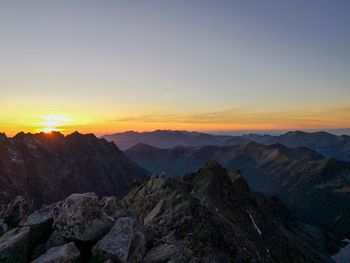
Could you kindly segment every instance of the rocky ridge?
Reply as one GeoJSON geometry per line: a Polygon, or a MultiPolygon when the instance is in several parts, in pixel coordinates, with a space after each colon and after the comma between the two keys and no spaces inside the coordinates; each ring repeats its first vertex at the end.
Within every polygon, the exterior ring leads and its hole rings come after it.
{"type": "Polygon", "coordinates": [[[240,170],[253,190],[262,192],[269,196],[278,196],[288,207],[295,216],[308,223],[323,227],[324,229],[331,230],[344,238],[350,238],[350,215],[348,207],[350,206],[350,164],[333,158],[327,158],[312,150],[305,147],[289,148],[280,144],[265,145],[251,142],[224,147],[215,146],[193,147],[176,147],[168,149],[161,149],[142,144],[137,145],[125,151],[127,156],[153,173],[165,172],[171,175],[182,175],[198,168],[204,160],[212,159],[217,161],[230,171],[240,170]]]}
{"type": "Polygon", "coordinates": [[[106,197],[99,199],[95,193],[72,194],[64,200],[44,207],[27,216],[23,215],[18,224],[12,224],[0,238],[0,262],[33,262],[37,263],[48,262],[260,262],[333,262],[324,249],[324,237],[319,230],[301,224],[293,218],[281,202],[277,198],[270,199],[261,194],[252,192],[244,179],[237,173],[229,173],[216,162],[206,162],[198,171],[181,178],[170,177],[164,174],[153,176],[135,186],[120,203],[113,197],[106,197]]]}
{"type": "Polygon", "coordinates": [[[66,136],[56,132],[46,134],[42,133],[36,134],[19,133],[14,138],[7,138],[4,134],[0,139],[0,201],[11,201],[16,195],[21,195],[36,206],[47,204],[64,199],[70,194],[94,191],[100,197],[108,195],[112,195],[122,198],[130,189],[135,181],[145,177],[147,172],[128,159],[122,151],[114,144],[98,138],[91,134],[83,135],[76,132],[66,136]]]}

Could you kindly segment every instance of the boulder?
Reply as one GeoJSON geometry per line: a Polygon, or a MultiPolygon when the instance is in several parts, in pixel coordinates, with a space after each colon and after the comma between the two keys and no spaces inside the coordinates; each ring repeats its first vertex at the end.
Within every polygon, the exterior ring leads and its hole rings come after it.
{"type": "Polygon", "coordinates": [[[159,241],[145,256],[143,262],[148,263],[174,262],[187,262],[193,257],[193,253],[189,249],[185,248],[177,243],[175,238],[173,234],[170,234],[159,241]]]}
{"type": "Polygon", "coordinates": [[[45,206],[31,214],[24,220],[20,223],[20,226],[31,226],[40,225],[44,224],[48,222],[53,222],[54,215],[54,211],[57,206],[60,203],[55,203],[47,206],[45,206]]]}
{"type": "Polygon", "coordinates": [[[8,225],[2,221],[4,220],[2,219],[0,219],[0,236],[1,236],[6,232],[8,231],[8,225]]]}
{"type": "Polygon", "coordinates": [[[143,228],[142,230],[137,224],[137,226],[134,230],[134,233],[132,241],[130,248],[128,259],[128,262],[143,262],[143,258],[145,254],[146,250],[146,239],[143,228]]]}
{"type": "Polygon", "coordinates": [[[140,245],[144,247],[144,239],[140,232],[136,232],[135,221],[132,217],[128,217],[118,219],[118,220],[108,234],[101,239],[92,249],[92,251],[94,262],[103,262],[107,260],[111,260],[114,262],[137,262],[133,255],[135,254],[137,258],[141,259],[143,255],[140,256],[140,252],[144,249],[140,249],[140,245]],[[136,253],[131,253],[133,251],[136,253]],[[133,245],[133,241],[135,241],[133,245]]]}
{"type": "Polygon", "coordinates": [[[30,243],[31,249],[34,249],[37,244],[41,244],[42,245],[46,243],[51,234],[53,230],[52,226],[53,222],[54,210],[58,204],[54,202],[54,204],[44,207],[36,211],[30,215],[23,221],[19,225],[23,227],[30,227],[30,243]]]}
{"type": "Polygon", "coordinates": [[[3,263],[23,263],[27,262],[27,258],[29,246],[29,242],[30,228],[28,227],[21,228],[15,228],[7,232],[2,236],[0,238],[0,262],[3,263]]]}
{"type": "Polygon", "coordinates": [[[112,197],[103,197],[100,201],[100,206],[104,214],[114,219],[115,220],[119,219],[121,217],[125,217],[130,216],[130,212],[126,209],[121,206],[118,202],[114,196],[112,197]]]}
{"type": "Polygon", "coordinates": [[[15,227],[29,214],[31,209],[31,205],[27,202],[25,198],[21,196],[17,196],[14,200],[13,202],[9,203],[3,211],[1,217],[3,220],[3,222],[7,224],[10,228],[14,228],[15,227]]]}
{"type": "Polygon", "coordinates": [[[53,231],[48,240],[46,244],[46,249],[52,248],[53,247],[60,246],[69,242],[69,241],[62,236],[57,230],[53,231]]]}
{"type": "Polygon", "coordinates": [[[154,208],[144,219],[144,225],[146,225],[151,222],[154,218],[162,212],[164,204],[164,200],[162,199],[154,208]]]}
{"type": "Polygon", "coordinates": [[[31,263],[73,263],[78,262],[79,256],[80,258],[80,253],[79,251],[73,242],[71,242],[66,244],[48,249],[45,253],[31,263]]]}
{"type": "Polygon", "coordinates": [[[113,220],[107,217],[103,216],[100,208],[98,199],[95,193],[85,193],[83,194],[73,194],[68,197],[58,205],[55,211],[54,222],[54,227],[61,236],[69,240],[88,241],[97,241],[107,233],[113,225],[113,220]]]}

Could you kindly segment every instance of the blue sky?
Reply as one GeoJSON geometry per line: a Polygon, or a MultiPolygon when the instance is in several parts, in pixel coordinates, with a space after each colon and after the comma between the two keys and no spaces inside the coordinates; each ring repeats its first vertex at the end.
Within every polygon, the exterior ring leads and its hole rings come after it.
{"type": "Polygon", "coordinates": [[[0,93],[0,128],[7,130],[11,127],[33,129],[36,116],[53,114],[67,116],[76,121],[76,126],[85,125],[87,129],[105,131],[107,126],[114,130],[168,128],[172,125],[191,128],[191,117],[200,115],[202,119],[209,114],[220,112],[220,121],[212,118],[207,124],[193,125],[193,129],[216,130],[262,128],[286,128],[349,127],[350,73],[350,2],[325,0],[233,1],[17,1],[0,2],[0,93]],[[150,125],[149,116],[161,120],[150,125]],[[221,112],[230,112],[225,119],[221,112]]]}

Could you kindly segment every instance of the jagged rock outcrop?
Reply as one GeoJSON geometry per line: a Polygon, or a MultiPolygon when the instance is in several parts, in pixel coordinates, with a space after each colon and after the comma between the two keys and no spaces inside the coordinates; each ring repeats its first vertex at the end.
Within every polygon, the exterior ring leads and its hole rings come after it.
{"type": "Polygon", "coordinates": [[[350,237],[350,213],[348,208],[350,204],[350,163],[343,162],[332,158],[326,158],[314,151],[305,147],[297,148],[288,148],[280,144],[264,145],[252,142],[234,146],[222,147],[213,146],[199,147],[177,147],[169,149],[160,149],[150,146],[140,144],[124,152],[132,159],[145,168],[154,173],[163,171],[172,175],[183,175],[198,168],[204,160],[212,159],[217,161],[231,172],[239,168],[253,190],[262,192],[270,196],[278,196],[288,207],[295,216],[309,224],[320,226],[326,230],[330,229],[342,238],[350,237]]]}
{"type": "Polygon", "coordinates": [[[253,193],[242,177],[237,174],[229,174],[215,162],[208,162],[199,170],[182,178],[175,178],[164,175],[152,177],[142,185],[134,189],[124,198],[123,203],[130,210],[142,221],[146,223],[148,238],[148,249],[144,259],[148,262],[161,262],[175,260],[181,258],[180,262],[202,262],[206,261],[215,262],[332,262],[324,251],[321,239],[313,243],[304,240],[314,240],[313,235],[301,227],[278,201],[270,200],[259,194],[253,193]]]}
{"type": "Polygon", "coordinates": [[[30,134],[20,133],[12,138],[3,137],[0,141],[0,202],[8,202],[18,195],[22,195],[37,208],[42,204],[47,204],[61,200],[73,193],[95,192],[100,197],[111,195],[121,199],[133,185],[134,181],[145,177],[147,172],[128,159],[118,148],[114,143],[110,143],[91,134],[83,135],[76,132],[66,136],[56,132],[48,134],[41,133],[37,134],[30,134]]]}
{"type": "Polygon", "coordinates": [[[183,177],[170,177],[164,174],[152,177],[135,187],[120,203],[113,197],[105,197],[99,200],[95,193],[73,194],[64,200],[42,208],[30,215],[11,230],[0,237],[0,262],[91,262],[95,263],[140,262],[154,263],[159,262],[276,262],[333,262],[325,250],[325,242],[321,231],[301,224],[293,218],[285,207],[277,198],[269,199],[262,194],[252,192],[246,182],[238,173],[229,173],[216,162],[212,161],[207,163],[197,171],[183,177]]]}

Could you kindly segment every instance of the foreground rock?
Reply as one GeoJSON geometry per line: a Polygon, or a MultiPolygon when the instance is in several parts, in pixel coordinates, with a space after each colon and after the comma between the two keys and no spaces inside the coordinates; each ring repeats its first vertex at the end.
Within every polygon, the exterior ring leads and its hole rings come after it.
{"type": "Polygon", "coordinates": [[[15,228],[6,233],[0,237],[0,262],[3,263],[14,263],[14,262],[18,263],[27,262],[27,257],[29,246],[29,239],[30,227],[25,227],[23,228],[15,228]]]}
{"type": "Polygon", "coordinates": [[[92,252],[95,262],[103,262],[106,260],[111,260],[114,262],[137,262],[137,260],[141,260],[144,252],[143,241],[139,238],[143,239],[143,234],[137,231],[136,226],[135,220],[129,216],[124,218],[120,218],[115,224],[109,233],[105,236],[93,247],[92,252]],[[134,245],[133,249],[135,253],[133,255],[131,250],[132,244],[134,241],[134,245]]]}
{"type": "Polygon", "coordinates": [[[69,240],[92,241],[98,240],[106,234],[112,226],[113,222],[109,217],[103,217],[102,212],[99,206],[99,201],[95,193],[87,193],[83,194],[72,194],[57,206],[54,222],[54,227],[61,236],[69,240]]]}
{"type": "Polygon", "coordinates": [[[9,228],[13,228],[17,226],[30,212],[31,208],[31,206],[23,196],[18,196],[14,198],[14,199],[11,203],[7,204],[0,215],[1,220],[2,218],[3,224],[6,224],[9,228]]]}
{"type": "Polygon", "coordinates": [[[95,193],[72,194],[63,201],[44,207],[30,215],[19,223],[17,227],[0,236],[0,263],[25,262],[89,262],[94,263],[141,262],[152,263],[175,262],[243,262],[280,263],[333,262],[324,249],[324,237],[318,229],[303,225],[296,221],[277,198],[269,199],[262,194],[252,192],[244,179],[237,173],[229,173],[215,162],[208,162],[196,172],[181,178],[170,177],[163,174],[152,177],[137,186],[119,204],[114,197],[106,197],[99,200],[95,193]]]}
{"type": "Polygon", "coordinates": [[[60,246],[51,248],[48,250],[41,256],[37,259],[31,262],[34,263],[56,263],[60,262],[69,263],[73,263],[78,262],[78,261],[80,254],[79,250],[77,248],[73,242],[60,246]]]}
{"type": "Polygon", "coordinates": [[[123,204],[130,209],[139,220],[145,222],[147,231],[150,235],[147,239],[148,249],[144,258],[144,262],[165,262],[174,260],[176,262],[309,262],[333,262],[325,251],[321,233],[315,231],[311,232],[294,220],[286,209],[277,199],[273,200],[268,199],[261,194],[253,193],[243,178],[238,174],[230,174],[215,162],[207,162],[201,169],[182,178],[176,178],[163,175],[152,177],[142,185],[132,190],[123,200],[123,204]]]}

